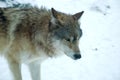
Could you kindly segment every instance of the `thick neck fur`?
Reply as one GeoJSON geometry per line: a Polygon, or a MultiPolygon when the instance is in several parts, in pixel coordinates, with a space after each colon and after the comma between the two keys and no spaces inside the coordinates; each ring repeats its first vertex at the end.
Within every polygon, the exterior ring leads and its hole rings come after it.
{"type": "Polygon", "coordinates": [[[50,37],[51,35],[49,28],[50,26],[51,16],[51,12],[45,9],[42,9],[40,10],[36,8],[34,9],[28,10],[26,13],[27,17],[26,15],[27,21],[23,21],[26,22],[26,25],[24,24],[23,26],[25,25],[25,26],[29,26],[27,33],[29,31],[32,31],[30,32],[29,32],[29,36],[31,36],[28,38],[32,38],[29,40],[32,40],[33,44],[39,47],[50,57],[52,57],[54,54],[55,56],[54,51],[55,51],[52,45],[52,42],[50,37]],[[30,27],[30,30],[29,29],[30,27]]]}

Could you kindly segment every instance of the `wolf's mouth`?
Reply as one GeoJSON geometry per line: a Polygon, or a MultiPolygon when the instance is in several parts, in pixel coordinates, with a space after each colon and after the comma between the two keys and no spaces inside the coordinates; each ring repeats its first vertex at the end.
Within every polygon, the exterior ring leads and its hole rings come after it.
{"type": "Polygon", "coordinates": [[[81,58],[81,54],[77,54],[69,53],[70,54],[66,53],[65,52],[66,55],[74,60],[77,60],[81,58]]]}

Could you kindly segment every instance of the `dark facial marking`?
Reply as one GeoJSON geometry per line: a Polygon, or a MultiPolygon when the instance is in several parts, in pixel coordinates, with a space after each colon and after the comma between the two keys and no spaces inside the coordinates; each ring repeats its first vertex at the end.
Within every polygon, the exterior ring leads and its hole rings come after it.
{"type": "Polygon", "coordinates": [[[79,29],[78,36],[79,38],[82,37],[83,34],[82,29],[79,29]]]}
{"type": "MultiPolygon", "coordinates": [[[[51,29],[55,32],[53,32],[55,37],[59,39],[64,39],[69,42],[75,42],[75,41],[79,40],[79,39],[82,35],[82,29],[81,31],[79,23],[71,24],[70,23],[65,25],[60,25],[62,24],[58,23],[57,24],[53,26],[55,27],[51,29]],[[71,40],[71,38],[73,38],[72,41],[71,40]]],[[[52,23],[51,24],[52,26],[52,23]]]]}
{"type": "Polygon", "coordinates": [[[60,28],[56,30],[55,30],[54,34],[57,38],[62,39],[63,39],[67,38],[69,34],[69,30],[67,28],[61,27],[63,28],[60,28]]]}

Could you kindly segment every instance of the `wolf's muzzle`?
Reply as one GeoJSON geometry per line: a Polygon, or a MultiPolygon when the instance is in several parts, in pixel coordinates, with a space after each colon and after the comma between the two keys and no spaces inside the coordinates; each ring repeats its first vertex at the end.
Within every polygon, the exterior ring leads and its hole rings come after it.
{"type": "Polygon", "coordinates": [[[81,55],[79,54],[74,54],[74,59],[76,60],[81,58],[81,55]]]}

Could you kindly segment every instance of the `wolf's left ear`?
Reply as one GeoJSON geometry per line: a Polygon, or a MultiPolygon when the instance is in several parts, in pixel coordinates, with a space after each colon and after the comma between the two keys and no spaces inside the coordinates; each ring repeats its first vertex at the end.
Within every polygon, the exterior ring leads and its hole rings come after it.
{"type": "Polygon", "coordinates": [[[78,13],[77,13],[73,15],[73,17],[75,20],[79,20],[83,14],[85,12],[83,11],[78,13]]]}

